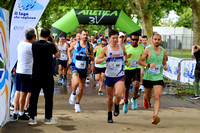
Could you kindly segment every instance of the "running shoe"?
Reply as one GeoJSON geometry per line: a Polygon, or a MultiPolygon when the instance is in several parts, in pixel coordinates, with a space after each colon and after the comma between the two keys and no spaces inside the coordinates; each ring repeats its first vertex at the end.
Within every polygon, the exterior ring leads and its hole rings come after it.
{"type": "Polygon", "coordinates": [[[127,113],[128,111],[128,102],[127,104],[125,103],[124,102],[123,109],[123,113],[127,113]]]}
{"type": "Polygon", "coordinates": [[[73,91],[70,96],[69,101],[70,104],[74,104],[76,95],[73,94],[73,91]]]}
{"type": "Polygon", "coordinates": [[[89,78],[86,78],[86,83],[89,83],[90,82],[89,78]]]}
{"type": "Polygon", "coordinates": [[[29,116],[27,116],[24,112],[24,114],[20,116],[19,114],[18,116],[18,120],[29,120],[29,116]]]}
{"type": "Polygon", "coordinates": [[[139,88],[140,91],[141,89],[141,92],[144,92],[145,90],[144,86],[141,84],[139,88]]]}
{"type": "Polygon", "coordinates": [[[13,113],[12,117],[14,120],[18,120],[18,114],[13,113]]]}
{"type": "Polygon", "coordinates": [[[14,106],[15,105],[11,104],[10,109],[12,111],[14,111],[14,106]]]}
{"type": "Polygon", "coordinates": [[[157,125],[160,121],[160,118],[158,116],[154,116],[152,121],[152,125],[153,124],[157,125]]]}
{"type": "Polygon", "coordinates": [[[125,103],[124,98],[122,98],[119,104],[121,105],[125,105],[123,104],[125,103]]]}
{"type": "Polygon", "coordinates": [[[102,91],[98,91],[98,95],[100,96],[104,96],[103,95],[102,91]]]}
{"type": "Polygon", "coordinates": [[[197,100],[200,99],[200,96],[195,96],[195,95],[189,99],[193,100],[197,100]]]}
{"type": "Polygon", "coordinates": [[[143,98],[143,106],[146,110],[147,109],[150,107],[149,102],[148,100],[144,100],[143,98]]]}
{"type": "Polygon", "coordinates": [[[76,113],[80,113],[81,112],[80,105],[76,103],[74,107],[76,113]]]}
{"type": "Polygon", "coordinates": [[[31,125],[36,125],[37,123],[37,121],[35,119],[31,118],[30,117],[28,124],[31,125]]]}
{"type": "Polygon", "coordinates": [[[44,121],[45,124],[56,124],[57,123],[55,119],[51,118],[49,119],[45,118],[44,121]]]}
{"type": "Polygon", "coordinates": [[[131,99],[132,105],[132,109],[136,110],[137,108],[137,103],[136,99],[131,98],[133,99],[131,99]]]}
{"type": "Polygon", "coordinates": [[[62,84],[62,79],[59,79],[58,84],[62,84]]]}

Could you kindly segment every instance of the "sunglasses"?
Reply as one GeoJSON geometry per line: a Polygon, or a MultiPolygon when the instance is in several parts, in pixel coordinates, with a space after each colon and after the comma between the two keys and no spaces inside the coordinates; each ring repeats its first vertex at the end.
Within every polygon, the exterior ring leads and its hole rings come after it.
{"type": "Polygon", "coordinates": [[[132,39],[132,41],[139,41],[139,39],[132,39]]]}
{"type": "Polygon", "coordinates": [[[109,44],[107,43],[102,43],[102,45],[107,46],[109,44]]]}

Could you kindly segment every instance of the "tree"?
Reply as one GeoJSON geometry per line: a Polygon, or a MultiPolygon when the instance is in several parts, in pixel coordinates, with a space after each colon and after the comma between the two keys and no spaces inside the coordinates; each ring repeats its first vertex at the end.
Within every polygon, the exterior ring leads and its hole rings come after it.
{"type": "Polygon", "coordinates": [[[191,4],[191,8],[193,13],[193,44],[195,45],[199,45],[200,41],[200,1],[198,0],[185,0],[191,4]]]}
{"type": "Polygon", "coordinates": [[[176,27],[183,27],[190,28],[191,30],[193,21],[192,9],[190,8],[186,8],[183,10],[183,14],[181,14],[178,20],[175,24],[176,27]]]}

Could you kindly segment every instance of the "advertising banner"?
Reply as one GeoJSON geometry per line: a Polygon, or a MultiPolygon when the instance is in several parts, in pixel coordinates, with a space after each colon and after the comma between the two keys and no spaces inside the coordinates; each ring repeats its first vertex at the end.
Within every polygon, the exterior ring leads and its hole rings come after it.
{"type": "Polygon", "coordinates": [[[10,73],[9,66],[10,65],[9,58],[9,13],[8,11],[1,8],[0,9],[0,127],[4,127],[2,126],[5,125],[8,120],[9,122],[9,108],[10,90],[10,84],[9,71],[10,73]]]}
{"type": "Polygon", "coordinates": [[[194,84],[194,73],[196,64],[196,60],[190,59],[186,59],[181,61],[181,67],[180,65],[181,70],[180,77],[180,82],[184,83],[188,83],[192,85],[194,84]]]}
{"type": "Polygon", "coordinates": [[[178,72],[179,68],[179,64],[182,59],[173,57],[171,57],[169,55],[167,63],[168,67],[168,70],[167,71],[163,71],[163,75],[172,80],[177,80],[178,72]]]}
{"type": "Polygon", "coordinates": [[[24,41],[25,39],[25,30],[28,28],[35,28],[39,20],[49,1],[50,0],[16,0],[13,11],[12,16],[11,22],[10,37],[10,53],[12,53],[12,55],[10,57],[10,65],[11,69],[13,68],[17,60],[17,46],[20,41],[24,41]]]}

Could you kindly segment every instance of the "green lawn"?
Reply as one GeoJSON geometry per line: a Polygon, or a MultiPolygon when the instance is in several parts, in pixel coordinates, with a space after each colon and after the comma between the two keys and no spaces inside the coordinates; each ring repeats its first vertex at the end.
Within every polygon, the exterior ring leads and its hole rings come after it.
{"type": "MultiPolygon", "coordinates": [[[[171,56],[179,58],[181,58],[181,50],[177,50],[173,49],[171,51],[171,56]]],[[[183,50],[183,58],[192,58],[191,53],[191,51],[189,50],[183,50]]],[[[169,55],[170,57],[170,50],[168,49],[166,49],[168,57],[169,55]]]]}

